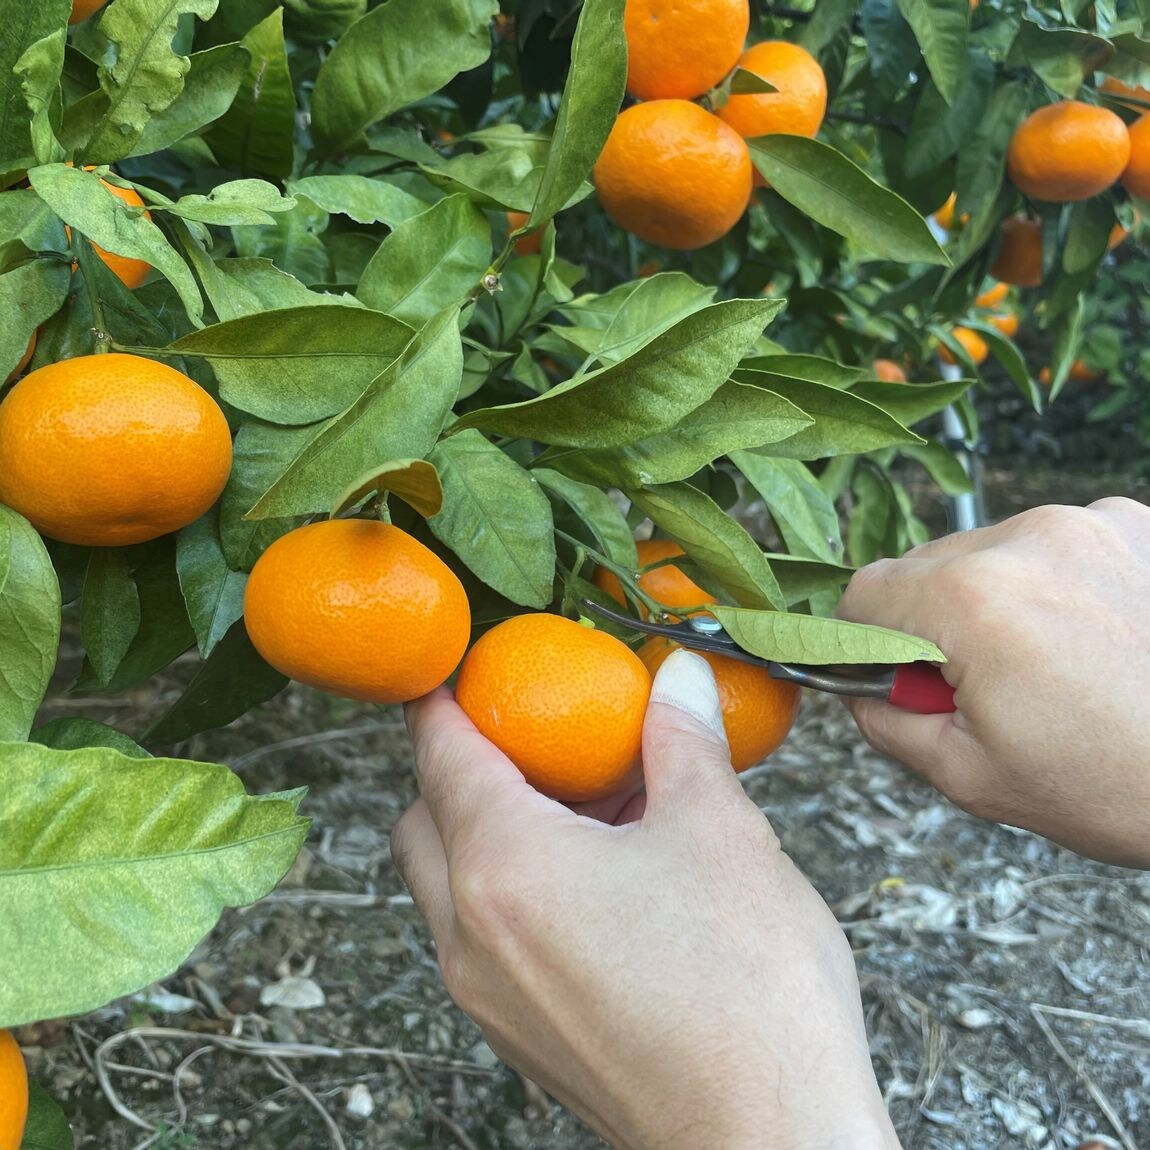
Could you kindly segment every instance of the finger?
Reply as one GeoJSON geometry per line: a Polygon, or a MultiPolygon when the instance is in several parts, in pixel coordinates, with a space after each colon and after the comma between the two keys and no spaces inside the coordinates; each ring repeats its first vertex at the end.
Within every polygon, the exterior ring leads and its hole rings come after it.
{"type": "Polygon", "coordinates": [[[428,924],[438,944],[442,942],[450,932],[455,917],[451,898],[446,855],[441,837],[424,800],[418,798],[393,827],[390,840],[392,858],[396,868],[408,889],[417,908],[428,924]]]}
{"type": "Polygon", "coordinates": [[[620,826],[641,820],[646,806],[646,794],[642,789],[587,802],[569,804],[572,811],[579,815],[610,825],[620,826]]]}
{"type": "Polygon", "coordinates": [[[947,739],[954,726],[954,716],[947,714],[921,715],[903,711],[877,699],[844,699],[862,735],[873,748],[903,764],[936,784],[944,773],[948,752],[947,739]]]}
{"type": "Polygon", "coordinates": [[[447,689],[442,688],[406,706],[406,719],[413,740],[420,791],[442,839],[447,854],[450,859],[463,843],[487,836],[501,837],[523,832],[523,819],[574,817],[564,806],[546,798],[530,786],[508,757],[478,731],[447,689]],[[519,831],[507,824],[519,821],[519,831]]]}
{"type": "Polygon", "coordinates": [[[661,665],[654,679],[643,734],[643,759],[648,812],[664,813],[701,801],[704,796],[745,797],[731,766],[719,696],[712,669],[704,659],[684,649],[674,651],[661,665]]]}

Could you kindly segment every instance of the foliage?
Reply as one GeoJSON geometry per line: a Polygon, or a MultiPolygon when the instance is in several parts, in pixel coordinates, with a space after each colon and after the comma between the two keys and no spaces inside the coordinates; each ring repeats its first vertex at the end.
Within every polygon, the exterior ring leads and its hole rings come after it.
{"type": "MultiPolygon", "coordinates": [[[[0,964],[0,1024],[88,1008],[172,970],[225,905],[260,897],[287,868],[304,832],[296,794],[250,798],[225,768],[147,755],[245,713],[285,684],[251,647],[239,615],[246,573],[269,543],[311,517],[355,512],[387,516],[441,553],[466,582],[477,629],[527,609],[578,612],[596,562],[631,583],[635,527],[645,518],[684,547],[687,573],[718,599],[722,619],[771,656],[834,663],[938,656],[918,640],[840,624],[826,617],[851,567],[925,537],[890,469],[896,457],[924,468],[948,491],[962,490],[966,476],[932,433],[937,412],[957,402],[973,427],[968,380],[898,384],[871,379],[871,360],[889,355],[929,382],[938,341],[969,310],[995,252],[998,224],[1020,201],[1003,176],[1007,141],[1026,112],[1059,96],[1100,100],[1131,119],[1129,106],[1092,86],[1097,68],[1137,84],[1150,80],[1142,10],[1113,0],[1035,6],[961,0],[831,0],[780,16],[754,11],[751,38],[796,38],[823,62],[832,105],[821,139],[769,136],[752,143],[754,162],[770,184],[727,238],[691,254],[655,252],[611,227],[587,180],[624,97],[623,0],[453,0],[324,4],[313,0],[120,0],[68,31],[69,0],[15,6],[0,35],[0,57],[17,80],[0,105],[0,380],[40,332],[32,368],[103,347],[156,357],[185,371],[220,399],[236,435],[233,474],[217,507],[178,535],[109,554],[44,542],[19,516],[0,508],[0,768],[6,775],[0,865],[11,936],[0,964]],[[128,691],[194,647],[201,662],[182,698],[128,735],[79,718],[32,728],[56,658],[62,597],[87,647],[80,688],[128,691]],[[129,292],[88,245],[151,264],[151,280],[129,292]],[[947,238],[923,218],[953,191],[967,223],[947,238]],[[729,513],[739,500],[766,504],[761,540],[729,513]],[[138,190],[148,212],[109,196],[99,179],[138,190]],[[517,254],[516,239],[543,228],[538,254],[517,254]],[[129,633],[102,616],[130,601],[129,633]]],[[[1095,279],[1115,217],[1131,218],[1115,191],[1083,204],[1035,207],[1045,226],[1046,275],[1032,310],[1057,335],[1056,379],[1065,374],[1083,339],[1084,292],[1095,279]]],[[[989,328],[990,355],[1030,398],[1039,394],[1015,345],[989,328]]]]}

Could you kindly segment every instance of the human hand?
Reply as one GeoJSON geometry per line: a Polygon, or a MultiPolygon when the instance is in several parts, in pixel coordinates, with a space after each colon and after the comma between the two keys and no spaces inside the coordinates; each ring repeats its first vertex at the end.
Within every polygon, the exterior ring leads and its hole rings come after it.
{"type": "Polygon", "coordinates": [[[992,527],[952,535],[917,547],[900,559],[879,561],[855,573],[837,609],[841,618],[899,629],[934,641],[949,659],[942,672],[956,690],[954,715],[914,715],[872,699],[847,703],[870,744],[919,772],[961,807],[981,817],[1030,829],[1089,857],[1129,866],[1150,866],[1150,507],[1115,497],[1087,507],[1048,506],[1027,511],[992,527]]]}
{"type": "Polygon", "coordinates": [[[620,1150],[677,1150],[684,1147],[858,1148],[897,1147],[871,1068],[852,953],[823,900],[781,851],[777,837],[730,770],[714,678],[702,658],[677,651],[656,676],[642,744],[647,792],[573,810],[540,795],[473,725],[444,688],[408,707],[422,795],[391,833],[394,860],[433,932],[447,989],[480,1026],[496,1054],[545,1087],[620,1150]]]}

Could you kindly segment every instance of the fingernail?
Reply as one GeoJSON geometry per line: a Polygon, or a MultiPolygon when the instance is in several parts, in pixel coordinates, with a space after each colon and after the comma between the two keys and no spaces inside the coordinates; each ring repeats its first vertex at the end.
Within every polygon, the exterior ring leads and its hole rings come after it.
{"type": "Polygon", "coordinates": [[[654,678],[650,700],[677,708],[698,721],[726,742],[726,736],[719,696],[712,669],[703,658],[684,649],[680,649],[673,652],[661,665],[654,678]]]}

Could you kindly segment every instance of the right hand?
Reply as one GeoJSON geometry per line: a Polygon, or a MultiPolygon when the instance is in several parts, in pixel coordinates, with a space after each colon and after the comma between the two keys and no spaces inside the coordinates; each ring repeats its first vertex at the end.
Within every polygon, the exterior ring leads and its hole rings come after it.
{"type": "Polygon", "coordinates": [[[1122,865],[1150,868],[1150,507],[1113,497],[1087,507],[1047,506],[1024,512],[994,526],[949,536],[913,549],[903,558],[876,562],[855,573],[836,611],[840,618],[898,629],[934,641],[948,657],[942,673],[956,689],[956,714],[912,715],[878,700],[852,700],[848,704],[867,742],[926,777],[959,806],[986,819],[1030,829],[1083,855],[1122,865]]]}

